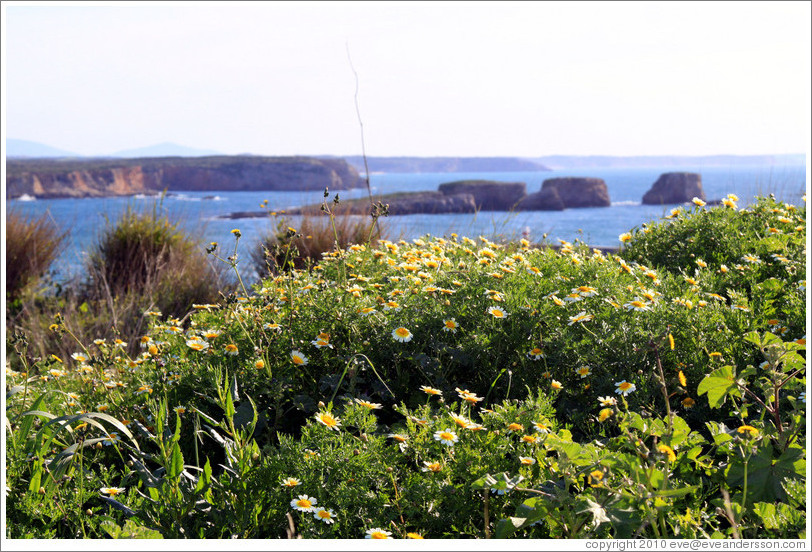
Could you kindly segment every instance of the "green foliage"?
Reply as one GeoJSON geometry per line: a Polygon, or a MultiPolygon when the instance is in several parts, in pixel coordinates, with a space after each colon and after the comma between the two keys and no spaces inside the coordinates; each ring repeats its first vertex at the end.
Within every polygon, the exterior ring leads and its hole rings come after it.
{"type": "Polygon", "coordinates": [[[51,265],[64,247],[66,234],[58,230],[48,214],[43,215],[37,219],[28,219],[13,210],[7,213],[5,224],[5,237],[6,297],[11,307],[16,308],[15,301],[19,301],[25,293],[35,286],[48,271],[51,265]]]}
{"type": "MultiPolygon", "coordinates": [[[[566,243],[556,251],[452,236],[359,244],[329,251],[315,264],[283,271],[216,303],[203,304],[184,319],[151,312],[133,353],[115,342],[77,340],[69,319],[56,317],[54,332],[74,337],[73,353],[62,356],[35,356],[25,335],[10,334],[13,363],[8,372],[6,425],[10,506],[6,517],[9,537],[360,538],[369,533],[436,538],[724,538],[805,537],[805,265],[795,242],[805,212],[762,199],[750,210],[704,209],[646,229],[617,256],[566,243]],[[683,248],[686,265],[659,265],[654,257],[628,256],[634,251],[653,252],[684,225],[701,234],[723,220],[728,229],[744,227],[755,213],[789,219],[787,232],[763,236],[741,232],[733,260],[683,248]]],[[[237,274],[238,229],[233,253],[221,260],[237,274]]]]}
{"type": "Polygon", "coordinates": [[[321,212],[304,210],[296,219],[296,228],[292,227],[293,222],[283,215],[272,212],[268,215],[276,221],[274,230],[261,237],[250,254],[253,266],[257,273],[263,277],[273,276],[282,271],[294,268],[299,270],[318,264],[324,256],[336,248],[345,250],[353,245],[358,246],[365,244],[376,245],[378,241],[387,237],[387,233],[377,216],[371,219],[363,216],[359,216],[339,202],[337,193],[330,207],[325,200],[321,212]]]}
{"type": "Polygon", "coordinates": [[[220,276],[209,262],[202,246],[179,228],[179,223],[170,221],[165,215],[159,215],[160,204],[156,204],[151,212],[138,213],[129,207],[116,221],[108,221],[108,226],[102,233],[95,248],[90,254],[87,270],[88,276],[87,295],[94,299],[135,295],[150,303],[142,305],[175,317],[183,316],[196,302],[209,303],[217,300],[221,282],[220,276]]]}

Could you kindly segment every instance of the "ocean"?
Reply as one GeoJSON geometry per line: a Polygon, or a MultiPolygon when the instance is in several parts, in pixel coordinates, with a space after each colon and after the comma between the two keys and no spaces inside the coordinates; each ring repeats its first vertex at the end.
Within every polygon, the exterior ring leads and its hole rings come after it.
{"type": "MultiPolygon", "coordinates": [[[[618,236],[644,223],[661,219],[675,206],[646,206],[641,204],[641,198],[663,172],[700,172],[707,200],[719,199],[732,192],[740,197],[740,206],[745,206],[757,196],[773,193],[780,200],[799,206],[806,191],[806,166],[732,166],[728,167],[670,167],[561,170],[542,172],[371,174],[370,183],[374,195],[408,191],[436,190],[441,183],[469,179],[480,179],[526,183],[528,193],[538,192],[544,179],[569,176],[602,178],[607,184],[612,207],[512,213],[500,212],[480,212],[476,214],[454,214],[393,216],[381,220],[390,239],[413,239],[424,235],[445,236],[455,232],[460,236],[517,239],[524,236],[533,241],[545,239],[549,242],[580,240],[592,246],[619,246],[618,236]]],[[[246,259],[260,237],[275,230],[278,219],[261,218],[232,220],[219,218],[232,211],[259,211],[261,202],[268,199],[268,211],[322,202],[323,191],[301,192],[186,192],[165,197],[159,204],[153,197],[121,197],[111,198],[36,200],[8,200],[6,210],[34,217],[47,213],[60,229],[68,232],[66,248],[53,267],[55,281],[65,281],[81,274],[87,253],[93,246],[103,229],[129,207],[139,210],[159,209],[200,239],[204,245],[214,241],[221,244],[221,251],[232,251],[234,240],[231,230],[238,227],[242,235],[238,250],[239,258],[246,259]]],[[[367,197],[366,188],[338,192],[340,199],[367,197]]],[[[291,216],[285,224],[296,227],[297,218],[291,216]]]]}

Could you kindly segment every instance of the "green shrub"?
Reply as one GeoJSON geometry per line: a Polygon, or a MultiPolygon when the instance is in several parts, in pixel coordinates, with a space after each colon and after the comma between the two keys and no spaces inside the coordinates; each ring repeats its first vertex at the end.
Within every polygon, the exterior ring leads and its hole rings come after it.
{"type": "Polygon", "coordinates": [[[278,215],[275,229],[261,237],[250,254],[254,268],[261,277],[278,274],[280,270],[285,270],[292,267],[300,270],[318,263],[326,253],[333,251],[337,244],[339,248],[345,249],[353,245],[366,245],[375,246],[379,240],[386,239],[388,234],[385,227],[377,217],[373,218],[354,214],[350,210],[339,205],[335,205],[326,212],[305,211],[296,217],[296,228],[291,227],[292,221],[283,215],[278,215]]]}
{"type": "Polygon", "coordinates": [[[172,316],[184,316],[194,302],[203,303],[216,302],[221,286],[221,275],[217,272],[205,253],[202,243],[192,238],[180,228],[178,222],[172,222],[164,215],[157,214],[160,206],[156,205],[151,212],[137,212],[130,207],[115,221],[109,221],[89,256],[88,269],[88,295],[94,298],[123,296],[133,294],[148,300],[158,310],[172,316]]]}
{"type": "MultiPolygon", "coordinates": [[[[9,514],[23,534],[74,535],[157,530],[163,537],[250,538],[296,537],[359,538],[376,527],[395,536],[456,537],[520,536],[546,538],[805,537],[805,253],[795,240],[805,240],[804,210],[777,204],[764,216],[790,219],[784,231],[743,234],[734,262],[686,250],[685,265],[657,265],[647,257],[628,257],[641,240],[657,251],[685,225],[700,233],[718,231],[716,219],[725,216],[727,230],[745,227],[752,212],[705,209],[640,230],[620,254],[604,254],[580,243],[564,244],[556,251],[453,236],[353,246],[327,252],[317,264],[286,270],[216,304],[206,304],[184,319],[149,313],[135,354],[109,342],[80,342],[71,358],[33,357],[16,335],[10,340],[20,367],[9,369],[9,492],[25,494],[9,514]],[[111,524],[85,526],[74,516],[65,528],[53,529],[59,496],[101,483],[126,488],[119,502],[131,510],[130,524],[105,501],[93,515],[109,515],[111,524]],[[313,498],[336,517],[334,525],[290,505],[300,495],[313,498]],[[60,477],[91,469],[91,478],[60,477]]],[[[61,316],[54,330],[72,335],[71,320],[61,316]]],[[[86,507],[69,498],[64,508],[86,507]]],[[[772,200],[755,204],[755,213],[772,200]]]]}
{"type": "Polygon", "coordinates": [[[26,335],[33,355],[45,357],[53,353],[62,359],[68,357],[83,345],[99,339],[126,344],[127,351],[134,356],[139,352],[139,341],[148,328],[144,314],[148,311],[158,311],[169,317],[183,317],[197,304],[210,304],[222,300],[221,290],[227,292],[231,285],[223,269],[210,260],[203,246],[166,217],[159,215],[157,204],[151,212],[141,213],[129,208],[116,220],[110,221],[99,237],[95,249],[90,252],[83,276],[22,303],[12,318],[7,312],[7,322],[11,331],[21,331],[26,335]],[[62,332],[49,331],[56,315],[67,321],[62,332]]]}
{"type": "Polygon", "coordinates": [[[47,213],[36,219],[26,218],[14,210],[7,213],[5,225],[6,298],[11,302],[19,300],[26,290],[37,284],[64,248],[66,233],[59,230],[47,213]]]}

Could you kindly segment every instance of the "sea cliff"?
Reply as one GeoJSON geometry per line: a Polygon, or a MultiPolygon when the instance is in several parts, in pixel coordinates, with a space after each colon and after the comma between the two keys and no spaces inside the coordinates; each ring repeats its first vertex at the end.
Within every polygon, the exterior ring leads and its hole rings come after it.
{"type": "Polygon", "coordinates": [[[164,191],[256,191],[321,190],[328,186],[331,190],[344,190],[364,186],[357,170],[341,159],[320,159],[305,157],[213,156],[192,158],[174,157],[127,159],[109,159],[103,158],[50,160],[46,159],[9,159],[7,163],[6,184],[6,199],[12,199],[25,195],[41,198],[73,198],[118,196],[157,193],[164,191]]]}

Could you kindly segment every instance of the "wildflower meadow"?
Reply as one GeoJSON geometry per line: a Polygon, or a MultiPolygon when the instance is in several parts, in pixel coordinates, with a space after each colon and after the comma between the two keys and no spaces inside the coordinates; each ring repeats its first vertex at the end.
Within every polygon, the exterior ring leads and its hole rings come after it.
{"type": "Polygon", "coordinates": [[[68,353],[37,349],[30,334],[10,328],[6,336],[6,538],[388,539],[515,538],[562,539],[621,538],[806,538],[806,209],[762,197],[743,209],[731,195],[720,206],[690,204],[620,236],[616,252],[599,251],[583,243],[536,244],[477,236],[426,236],[411,241],[380,238],[333,248],[314,260],[294,263],[298,229],[287,228],[287,241],[278,242],[266,277],[249,286],[241,276],[242,234],[235,228],[232,243],[208,244],[209,259],[233,272],[235,287],[177,314],[150,307],[139,313],[141,330],[135,338],[85,337],[73,319],[60,313],[47,322],[47,333],[72,345],[68,353]]]}

